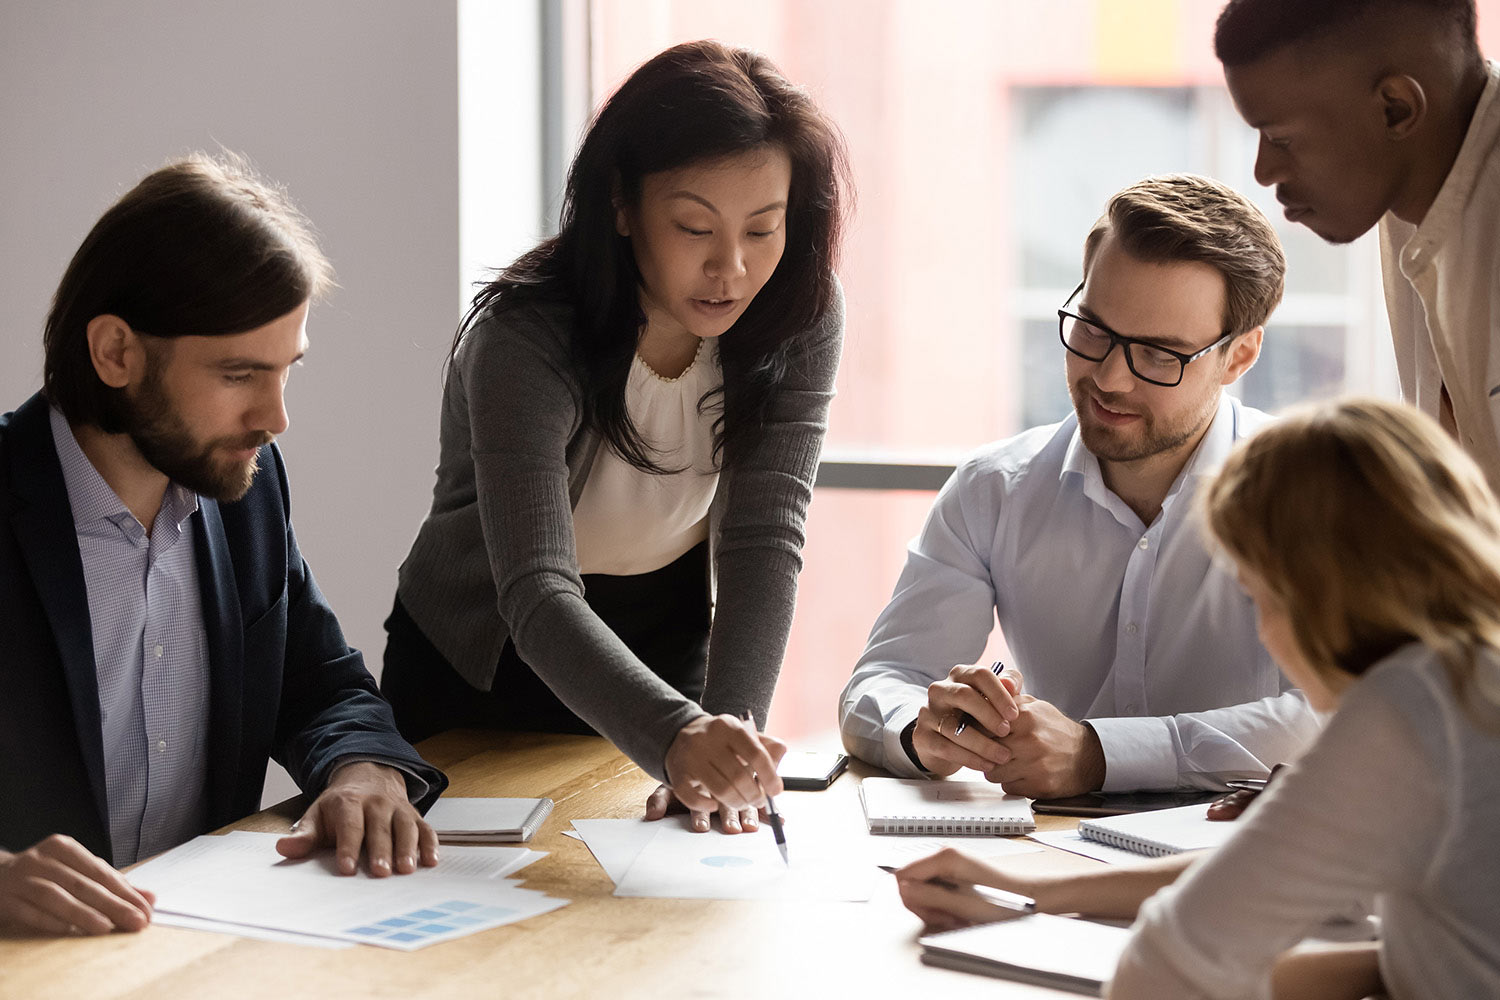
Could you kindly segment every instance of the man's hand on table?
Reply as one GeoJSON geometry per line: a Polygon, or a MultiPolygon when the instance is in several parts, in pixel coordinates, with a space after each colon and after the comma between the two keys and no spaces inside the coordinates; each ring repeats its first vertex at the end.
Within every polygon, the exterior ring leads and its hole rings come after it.
{"type": "Polygon", "coordinates": [[[362,847],[370,875],[377,877],[414,872],[419,864],[428,867],[438,864],[437,835],[408,801],[404,776],[398,769],[372,762],[354,762],[338,767],[324,790],[292,828],[292,833],[276,842],[277,851],[287,858],[302,858],[321,846],[335,846],[339,874],[355,875],[362,847]]]}
{"type": "Polygon", "coordinates": [[[149,892],[132,887],[123,875],[67,835],[55,834],[17,854],[0,851],[0,926],[49,934],[105,934],[115,930],[140,931],[150,922],[155,897],[149,892]]]}

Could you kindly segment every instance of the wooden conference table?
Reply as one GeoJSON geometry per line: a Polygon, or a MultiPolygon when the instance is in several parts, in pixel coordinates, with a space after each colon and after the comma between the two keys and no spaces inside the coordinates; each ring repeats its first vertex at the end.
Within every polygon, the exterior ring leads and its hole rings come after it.
{"type": "MultiPolygon", "coordinates": [[[[451,776],[450,794],[466,796],[547,796],[557,806],[529,846],[550,854],[519,873],[526,886],[572,902],[551,913],[410,953],[365,946],[333,951],[167,927],[90,939],[0,938],[0,1000],[98,1000],[204,998],[447,998],[471,1000],[481,997],[803,997],[841,994],[850,998],[951,996],[1058,997],[1070,994],[923,966],[919,959],[920,922],[901,906],[893,880],[881,878],[869,903],[615,898],[612,883],[583,843],[562,834],[574,818],[637,817],[655,783],[602,738],[453,731],[422,743],[423,756],[451,776]]],[[[858,817],[857,779],[873,771],[856,766],[825,792],[786,792],[778,804],[790,816],[789,841],[795,851],[795,817],[827,809],[858,817]]],[[[234,824],[233,829],[281,833],[300,812],[303,801],[294,799],[234,824]]],[[[1006,863],[1055,869],[1091,867],[1095,862],[1048,848],[1042,853],[1016,855],[1006,863]]],[[[1039,829],[1067,828],[1077,821],[1039,815],[1039,829]]]]}

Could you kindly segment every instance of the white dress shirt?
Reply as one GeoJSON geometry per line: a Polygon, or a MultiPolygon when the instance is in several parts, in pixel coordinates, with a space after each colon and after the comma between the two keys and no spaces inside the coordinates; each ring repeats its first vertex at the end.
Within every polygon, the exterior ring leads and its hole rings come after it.
{"type": "Polygon", "coordinates": [[[50,411],[53,436],[72,510],[87,593],[103,738],[106,793],[113,865],[121,867],[171,847],[202,832],[208,816],[205,789],[210,686],[207,641],[203,623],[191,517],[198,509],[198,496],[176,483],[169,484],[149,535],[85,456],[60,411],[50,411]]]}
{"type": "Polygon", "coordinates": [[[600,446],[573,514],[579,572],[618,575],[640,575],[668,565],[708,538],[708,514],[718,485],[719,471],[713,455],[713,424],[722,412],[721,398],[699,411],[701,397],[723,383],[715,340],[703,338],[689,367],[674,379],[660,376],[637,354],[628,375],[625,406],[642,440],[655,449],[654,459],[667,469],[680,470],[666,475],[642,471],[621,458],[607,443],[600,446]]]}
{"type": "Polygon", "coordinates": [[[1316,718],[1299,692],[1289,686],[1257,639],[1254,606],[1219,560],[1211,559],[1193,503],[1198,484],[1216,470],[1235,442],[1269,419],[1226,395],[1203,440],[1167,494],[1160,514],[1148,526],[1105,486],[1098,461],[1083,445],[1073,417],[988,446],[958,468],[941,491],[841,699],[842,738],[850,752],[899,774],[920,775],[899,737],[927,700],[927,687],[957,664],[973,662],[983,652],[995,615],[1030,692],[1075,719],[1087,719],[1098,734],[1106,759],[1108,791],[1221,786],[1227,778],[1264,776],[1272,765],[1293,758],[1317,731],[1316,718]]]}
{"type": "MultiPolygon", "coordinates": [[[[1270,998],[1269,972],[1275,957],[1328,916],[1345,911],[1350,902],[1371,900],[1382,921],[1379,958],[1383,982],[1392,1000],[1460,1000],[1500,996],[1500,868],[1494,857],[1500,838],[1500,729],[1484,730],[1461,706],[1445,668],[1430,648],[1412,643],[1372,668],[1352,687],[1317,742],[1248,811],[1235,838],[1143,905],[1125,960],[1147,979],[1142,997],[1270,998]]],[[[1491,698],[1500,690],[1500,655],[1491,649],[1478,664],[1491,698]]],[[[1487,713],[1493,727],[1497,710],[1492,703],[1487,713]]]]}
{"type": "Polygon", "coordinates": [[[1388,214],[1379,226],[1384,285],[1403,398],[1435,418],[1443,419],[1440,394],[1445,385],[1452,403],[1452,431],[1485,472],[1492,487],[1500,492],[1500,64],[1491,62],[1488,80],[1456,161],[1418,228],[1388,214]]]}

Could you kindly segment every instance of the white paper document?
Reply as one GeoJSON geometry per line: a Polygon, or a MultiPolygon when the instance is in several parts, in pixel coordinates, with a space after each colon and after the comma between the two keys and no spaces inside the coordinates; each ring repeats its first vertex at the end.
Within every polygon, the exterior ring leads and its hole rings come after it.
{"type": "Polygon", "coordinates": [[[1095,841],[1084,838],[1074,830],[1062,830],[1058,831],[1036,832],[1029,835],[1033,840],[1065,851],[1111,864],[1138,864],[1146,860],[1142,855],[1095,841]]]}
{"type": "Polygon", "coordinates": [[[334,854],[329,849],[297,862],[283,859],[273,849],[278,835],[237,832],[226,836],[201,836],[132,870],[131,883],[157,893],[156,911],[231,924],[411,950],[548,912],[568,903],[522,887],[502,876],[543,855],[524,848],[443,847],[438,867],[376,879],[364,873],[346,877],[336,874],[334,854]]]}
{"type": "Polygon", "coordinates": [[[664,821],[650,821],[636,817],[635,819],[578,819],[572,821],[574,828],[611,880],[618,885],[638,855],[656,834],[664,821]]]}
{"type": "Polygon", "coordinates": [[[939,837],[927,838],[895,835],[891,836],[876,835],[870,837],[870,859],[874,864],[901,867],[926,857],[945,847],[954,847],[972,855],[987,859],[1003,856],[1041,852],[1043,848],[1026,840],[1002,837],[939,837]]]}
{"type": "Polygon", "coordinates": [[[662,824],[617,883],[615,895],[675,898],[742,899],[869,900],[877,872],[862,845],[831,840],[799,823],[790,846],[790,865],[783,861],[769,827],[730,836],[717,831],[695,832],[677,824],[662,824]]]}
{"type": "Polygon", "coordinates": [[[426,815],[426,819],[443,842],[528,841],[553,808],[553,800],[546,798],[444,797],[435,802],[426,815]]]}

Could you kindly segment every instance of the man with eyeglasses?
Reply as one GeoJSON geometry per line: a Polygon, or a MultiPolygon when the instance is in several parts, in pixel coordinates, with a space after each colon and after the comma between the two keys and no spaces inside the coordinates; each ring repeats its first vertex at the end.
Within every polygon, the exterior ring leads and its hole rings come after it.
{"type": "Polygon", "coordinates": [[[1257,638],[1255,610],[1231,574],[1207,550],[1194,503],[1195,490],[1237,442],[1268,419],[1223,392],[1258,360],[1265,321],[1282,297],[1285,257],[1266,217],[1238,193],[1205,177],[1174,175],[1146,179],[1116,194],[1084,243],[1084,281],[1057,313],[1073,416],[988,446],[961,465],[940,493],[841,699],[841,728],[849,752],[900,775],[947,775],[971,767],[1014,793],[1046,799],[1090,792],[1222,787],[1230,778],[1265,777],[1272,765],[1295,756],[1316,732],[1316,720],[1300,693],[1290,688],[1257,638]],[[1010,669],[977,664],[996,617],[1016,662],[1010,669]]]}

